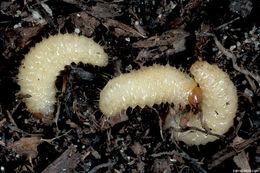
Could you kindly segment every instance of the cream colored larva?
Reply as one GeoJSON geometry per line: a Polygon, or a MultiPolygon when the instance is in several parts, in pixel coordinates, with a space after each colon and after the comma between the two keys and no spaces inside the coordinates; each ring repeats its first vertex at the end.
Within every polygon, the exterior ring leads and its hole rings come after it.
{"type": "Polygon", "coordinates": [[[93,40],[86,37],[73,34],[57,34],[59,35],[51,36],[45,40],[45,38],[39,43],[35,45],[35,47],[31,48],[28,54],[26,54],[24,59],[19,69],[18,80],[18,84],[20,85],[21,89],[20,93],[24,95],[30,95],[30,98],[23,99],[27,107],[31,112],[36,113],[40,113],[44,115],[51,115],[54,111],[54,105],[56,101],[55,96],[56,92],[55,81],[57,76],[59,75],[60,71],[64,69],[65,65],[70,65],[72,62],[77,63],[82,62],[91,64],[97,66],[106,66],[108,62],[108,57],[101,46],[93,41],[93,40]]]}
{"type": "MultiPolygon", "coordinates": [[[[196,87],[198,82],[202,91],[202,95],[203,97],[201,105],[202,108],[203,120],[212,131],[210,132],[222,135],[233,125],[233,119],[235,116],[237,108],[237,97],[236,88],[229,78],[227,74],[220,69],[216,65],[211,65],[206,62],[196,62],[190,69],[192,74],[194,75],[195,81],[186,74],[181,72],[173,67],[155,65],[151,67],[144,67],[137,71],[133,71],[130,73],[121,75],[109,81],[105,88],[101,91],[100,98],[100,109],[105,115],[112,116],[116,115],[120,111],[129,107],[134,107],[138,105],[142,107],[146,105],[150,106],[164,102],[174,103],[175,106],[183,106],[189,104],[188,97],[194,87],[196,87]]],[[[174,137],[178,140],[183,141],[188,144],[193,144],[197,145],[206,143],[218,139],[214,136],[196,131],[189,131],[185,132],[174,132],[174,137]]],[[[178,129],[181,115],[177,115],[172,118],[168,115],[166,127],[172,126],[178,129]]],[[[191,119],[188,121],[188,125],[197,127],[202,129],[201,123],[197,115],[193,115],[191,119]]]]}
{"type": "MultiPolygon", "coordinates": [[[[224,134],[233,124],[233,120],[236,114],[237,108],[237,104],[238,100],[236,88],[230,79],[228,75],[215,65],[211,65],[206,62],[196,62],[191,66],[190,70],[194,77],[196,82],[199,84],[202,91],[202,95],[203,99],[201,105],[203,121],[211,130],[211,132],[220,135],[224,134]]],[[[183,141],[187,144],[195,144],[197,145],[215,141],[217,137],[200,132],[196,131],[189,131],[185,132],[175,132],[174,135],[177,140],[183,141]]],[[[178,115],[174,117],[168,116],[167,122],[167,126],[177,127],[178,129],[181,115],[178,115]]],[[[202,129],[201,122],[198,118],[198,116],[192,116],[186,125],[196,127],[202,129]]]]}
{"type": "Polygon", "coordinates": [[[114,116],[122,110],[125,110],[129,107],[136,107],[137,105],[141,107],[148,106],[152,106],[155,104],[165,103],[167,102],[174,103],[178,105],[184,106],[188,104],[188,96],[192,90],[197,85],[195,81],[186,74],[180,71],[175,68],[168,65],[164,66],[158,65],[154,65],[150,67],[143,67],[139,70],[134,70],[127,74],[123,74],[109,81],[100,94],[100,99],[99,106],[101,111],[106,115],[110,116],[114,116]]]}

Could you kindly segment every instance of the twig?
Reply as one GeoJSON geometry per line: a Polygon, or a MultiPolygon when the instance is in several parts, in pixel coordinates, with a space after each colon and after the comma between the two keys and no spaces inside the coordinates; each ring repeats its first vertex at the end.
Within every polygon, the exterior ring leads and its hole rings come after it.
{"type": "Polygon", "coordinates": [[[6,121],[6,118],[3,118],[0,122],[0,126],[1,128],[6,121]]]}
{"type": "MultiPolygon", "coordinates": [[[[206,134],[209,135],[215,136],[223,140],[225,137],[224,135],[221,135],[214,133],[211,132],[206,130],[203,130],[199,128],[191,126],[187,126],[187,130],[195,130],[206,134]]],[[[186,128],[185,129],[186,131],[186,128]]]]}
{"type": "Polygon", "coordinates": [[[260,138],[260,131],[257,131],[252,137],[237,145],[233,146],[228,146],[224,149],[214,155],[208,165],[208,169],[211,169],[219,165],[224,161],[229,158],[244,150],[248,147],[253,143],[259,140],[260,138]]]}
{"type": "Polygon", "coordinates": [[[104,163],[96,166],[89,171],[89,173],[96,173],[99,169],[107,167],[111,167],[115,164],[112,162],[107,162],[109,163],[104,163]]]}
{"type": "MultiPolygon", "coordinates": [[[[178,151],[172,150],[174,151],[167,152],[163,152],[152,154],[151,156],[155,158],[160,157],[164,155],[175,155],[183,157],[185,154],[181,153],[176,152],[178,151]]],[[[197,161],[197,160],[193,158],[189,158],[192,159],[190,160],[197,161]]]]}
{"type": "Polygon", "coordinates": [[[26,132],[19,128],[14,119],[13,120],[13,115],[15,111],[16,111],[19,106],[21,102],[21,101],[12,109],[11,113],[7,110],[6,112],[8,116],[8,117],[10,120],[11,124],[7,124],[7,125],[11,130],[22,133],[27,136],[41,136],[38,134],[31,134],[26,132]]]}
{"type": "Polygon", "coordinates": [[[134,36],[138,37],[147,38],[147,37],[148,36],[144,35],[131,27],[123,23],[116,20],[111,19],[107,19],[105,23],[103,25],[108,28],[111,27],[119,28],[125,31],[130,33],[134,36]]]}
{"type": "Polygon", "coordinates": [[[18,128],[19,129],[12,116],[13,116],[14,113],[18,108],[21,103],[21,101],[19,101],[17,105],[12,109],[11,114],[8,110],[6,111],[8,116],[10,120],[13,125],[14,126],[18,128]]]}
{"type": "Polygon", "coordinates": [[[245,116],[245,111],[243,113],[242,111],[240,115],[239,119],[240,117],[237,127],[235,129],[235,135],[238,135],[238,133],[242,125],[244,116],[245,116]]]}
{"type": "Polygon", "coordinates": [[[5,146],[5,143],[2,141],[0,141],[0,145],[5,146]]]}
{"type": "Polygon", "coordinates": [[[258,82],[258,85],[260,85],[260,76],[256,74],[252,73],[249,71],[238,66],[236,62],[237,61],[237,57],[232,53],[230,52],[226,49],[224,47],[218,40],[216,36],[213,36],[213,38],[215,42],[216,45],[221,52],[226,56],[232,59],[232,63],[234,68],[235,69],[241,73],[245,75],[249,75],[250,76],[258,82]]]}
{"type": "Polygon", "coordinates": [[[200,173],[207,173],[207,171],[202,168],[195,160],[195,159],[190,157],[186,152],[182,150],[176,142],[175,140],[174,142],[175,146],[182,152],[183,156],[183,158],[187,160],[188,161],[188,165],[189,164],[200,173]]]}
{"type": "Polygon", "coordinates": [[[57,139],[67,135],[72,131],[72,129],[63,134],[54,138],[50,139],[41,139],[41,141],[44,141],[50,143],[57,139]]]}
{"type": "Polygon", "coordinates": [[[6,111],[9,119],[10,119],[11,123],[15,128],[19,129],[17,125],[12,116],[12,112],[11,114],[8,110],[6,111]]]}
{"type": "Polygon", "coordinates": [[[176,128],[172,127],[170,128],[177,132],[184,132],[192,130],[198,131],[206,134],[209,135],[215,136],[223,140],[224,140],[225,136],[213,133],[209,131],[203,130],[199,128],[192,126],[187,126],[184,128],[176,128]]]}
{"type": "Polygon", "coordinates": [[[215,28],[214,29],[214,30],[218,30],[236,21],[240,19],[240,17],[238,17],[230,21],[219,26],[215,28]]]}
{"type": "Polygon", "coordinates": [[[180,157],[181,157],[187,161],[187,163],[199,172],[202,173],[207,173],[207,171],[205,170],[198,164],[196,159],[190,157],[188,154],[181,150],[182,152],[183,153],[178,153],[178,152],[174,150],[169,152],[163,152],[157,153],[150,155],[153,157],[159,157],[165,155],[176,155],[180,157]]]}
{"type": "Polygon", "coordinates": [[[57,111],[54,118],[54,121],[56,125],[56,136],[60,131],[58,125],[58,121],[60,113],[61,103],[59,100],[57,103],[57,111]]]}

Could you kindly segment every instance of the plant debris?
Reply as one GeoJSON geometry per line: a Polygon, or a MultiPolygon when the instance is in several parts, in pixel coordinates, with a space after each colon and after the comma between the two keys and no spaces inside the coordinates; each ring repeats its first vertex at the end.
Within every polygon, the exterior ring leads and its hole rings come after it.
{"type": "Polygon", "coordinates": [[[18,141],[14,142],[12,146],[11,145],[11,149],[15,152],[20,154],[26,156],[28,160],[32,163],[32,159],[33,159],[38,155],[37,146],[41,143],[41,139],[38,137],[23,137],[18,141]]]}
{"type": "Polygon", "coordinates": [[[76,150],[75,146],[71,145],[71,147],[70,145],[66,151],[62,153],[62,155],[58,158],[45,169],[41,172],[44,173],[48,173],[53,172],[51,173],[68,172],[66,173],[72,172],[80,161],[81,156],[80,153],[76,152],[76,150]]]}
{"type": "Polygon", "coordinates": [[[260,0],[192,0],[178,1],[156,0],[119,0],[109,1],[97,0],[89,1],[77,0],[31,1],[5,0],[0,2],[0,48],[1,52],[0,63],[0,172],[114,172],[118,173],[129,172],[185,172],[189,173],[204,172],[259,172],[260,156],[260,87],[260,20],[260,0]],[[100,112],[98,104],[100,91],[111,78],[143,66],[149,66],[153,64],[168,64],[188,73],[191,65],[198,60],[204,60],[212,64],[216,64],[222,69],[227,72],[237,88],[239,99],[239,106],[233,127],[224,135],[212,134],[205,123],[203,129],[186,126],[190,115],[183,115],[180,129],[163,130],[165,116],[169,113],[174,117],[176,105],[170,103],[141,108],[129,108],[114,117],[106,117],[100,112]],[[103,46],[110,59],[107,67],[102,68],[80,63],[67,66],[56,79],[57,95],[56,112],[46,125],[41,115],[29,113],[22,101],[26,96],[20,95],[17,80],[18,69],[24,56],[34,45],[50,35],[59,33],[73,33],[93,38],[98,43],[103,46]],[[204,146],[188,146],[182,142],[175,141],[171,135],[172,130],[184,131],[191,130],[217,136],[220,139],[204,146]]]}

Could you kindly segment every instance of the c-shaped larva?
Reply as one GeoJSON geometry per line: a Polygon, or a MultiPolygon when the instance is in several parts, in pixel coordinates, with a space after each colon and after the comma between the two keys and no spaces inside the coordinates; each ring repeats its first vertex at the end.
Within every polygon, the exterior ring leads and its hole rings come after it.
{"type": "Polygon", "coordinates": [[[87,63],[98,66],[106,66],[108,62],[108,57],[101,46],[93,41],[92,39],[74,34],[60,34],[44,39],[34,47],[30,49],[29,53],[25,55],[25,57],[19,69],[18,80],[18,84],[20,85],[21,89],[20,93],[24,95],[30,95],[30,97],[23,99],[26,105],[30,112],[36,113],[40,113],[44,115],[51,115],[54,111],[54,105],[56,101],[55,96],[56,92],[55,81],[60,71],[64,69],[65,65],[69,65],[73,62],[78,63],[80,62],[87,63]]]}
{"type": "MultiPolygon", "coordinates": [[[[139,107],[150,106],[162,103],[174,103],[175,106],[184,106],[189,104],[188,97],[194,88],[199,84],[202,92],[202,101],[201,105],[203,117],[202,122],[205,122],[210,129],[212,133],[220,135],[224,134],[233,124],[233,118],[235,117],[237,108],[237,101],[238,101],[236,89],[229,76],[215,65],[211,65],[206,62],[197,62],[192,65],[190,70],[194,77],[195,81],[186,74],[168,65],[164,66],[156,65],[149,67],[143,67],[139,70],[135,70],[127,74],[123,74],[109,81],[100,94],[100,101],[99,106],[104,115],[110,116],[114,116],[122,110],[132,107],[141,106],[139,107]]],[[[178,140],[183,141],[187,144],[193,144],[197,145],[206,143],[218,139],[214,136],[197,131],[188,131],[186,132],[174,132],[174,137],[178,140]]],[[[172,126],[178,129],[181,115],[177,115],[170,119],[168,117],[166,126],[168,127],[172,126]]],[[[187,125],[203,129],[198,116],[192,116],[187,125]]]]}

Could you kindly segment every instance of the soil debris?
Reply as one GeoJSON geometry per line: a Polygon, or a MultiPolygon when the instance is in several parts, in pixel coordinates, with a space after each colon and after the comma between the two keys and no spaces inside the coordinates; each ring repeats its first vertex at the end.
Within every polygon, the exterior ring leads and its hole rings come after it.
{"type": "Polygon", "coordinates": [[[41,143],[41,138],[39,137],[23,137],[18,141],[14,142],[11,148],[14,152],[18,153],[18,154],[26,156],[26,157],[32,164],[32,159],[34,159],[38,154],[37,146],[41,143]]]}
{"type": "MultiPolygon", "coordinates": [[[[111,1],[97,0],[90,1],[76,0],[31,1],[5,0],[0,2],[0,55],[0,122],[0,172],[114,172],[118,173],[129,172],[214,172],[235,172],[247,170],[254,172],[259,172],[260,156],[260,110],[260,87],[260,71],[259,67],[260,61],[260,0],[187,0],[183,1],[151,0],[115,0],[111,1]],[[216,65],[227,72],[237,88],[239,99],[239,107],[233,127],[224,135],[212,134],[205,123],[203,129],[187,126],[189,115],[184,116],[181,123],[182,128],[165,131],[163,127],[165,123],[165,116],[169,113],[173,116],[179,113],[179,105],[174,105],[170,103],[141,108],[123,110],[117,116],[108,118],[101,113],[98,106],[100,92],[109,80],[119,75],[144,66],[149,66],[153,64],[168,64],[188,73],[191,65],[198,60],[203,60],[216,65]],[[72,64],[61,71],[56,81],[57,93],[56,111],[51,120],[42,121],[42,115],[32,114],[28,112],[25,105],[22,101],[25,96],[17,94],[20,89],[17,82],[18,69],[24,56],[33,46],[44,38],[59,33],[73,33],[90,37],[96,42],[103,46],[110,59],[107,67],[100,68],[85,64],[72,64]],[[185,131],[190,130],[216,136],[220,139],[204,146],[188,146],[181,142],[174,141],[171,135],[172,130],[185,131]]],[[[187,106],[181,110],[192,109],[187,106]]]]}
{"type": "Polygon", "coordinates": [[[74,145],[70,145],[67,150],[60,155],[62,156],[59,157],[45,169],[41,172],[44,173],[61,173],[59,172],[69,173],[74,172],[75,167],[77,166],[80,161],[81,156],[80,153],[77,152],[77,150],[74,145]]]}

